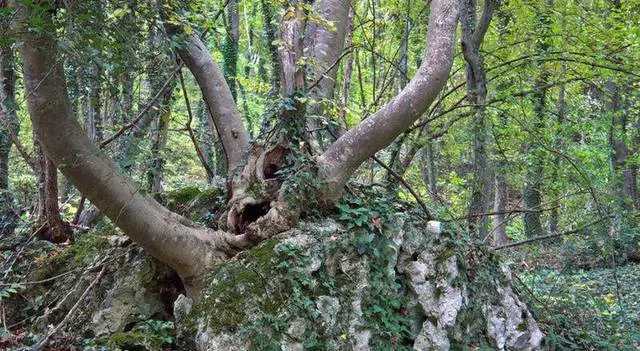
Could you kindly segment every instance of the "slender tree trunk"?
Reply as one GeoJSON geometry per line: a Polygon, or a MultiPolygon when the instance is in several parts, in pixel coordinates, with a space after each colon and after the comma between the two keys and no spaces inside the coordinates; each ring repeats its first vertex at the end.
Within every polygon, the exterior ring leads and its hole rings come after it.
{"type": "Polygon", "coordinates": [[[223,60],[223,73],[232,95],[233,99],[237,102],[237,67],[238,59],[239,27],[239,21],[238,0],[230,0],[227,6],[228,21],[227,32],[222,46],[223,60]]]}
{"type": "Polygon", "coordinates": [[[505,213],[507,208],[508,200],[508,191],[506,177],[502,171],[504,168],[504,162],[499,162],[496,168],[501,171],[496,172],[495,177],[495,203],[494,210],[497,214],[494,216],[493,241],[493,245],[498,246],[506,244],[508,240],[506,233],[506,217],[505,213]]]}
{"type": "Polygon", "coordinates": [[[68,231],[60,215],[60,210],[58,200],[58,187],[57,168],[53,161],[46,157],[45,158],[45,164],[44,177],[45,181],[44,192],[44,203],[46,219],[50,235],[47,239],[53,242],[60,243],[66,241],[69,237],[68,231]]]}
{"type": "MultiPolygon", "coordinates": [[[[197,81],[209,111],[210,123],[212,129],[216,130],[224,152],[227,168],[227,178],[229,182],[233,175],[245,165],[249,150],[249,136],[243,124],[241,117],[229,88],[221,71],[208,50],[200,38],[193,34],[186,37],[183,47],[176,50],[197,81]]],[[[182,34],[182,29],[165,22],[165,27],[170,35],[174,36],[182,34]]]]}
{"type": "Polygon", "coordinates": [[[473,160],[474,174],[469,205],[469,229],[480,238],[484,238],[488,232],[489,216],[485,215],[491,207],[492,201],[492,180],[487,148],[487,128],[485,103],[487,94],[487,83],[485,71],[480,52],[480,48],[498,2],[493,0],[485,0],[481,19],[477,24],[476,15],[476,0],[462,0],[464,5],[461,12],[462,34],[462,46],[464,57],[467,63],[466,71],[467,79],[467,98],[475,107],[473,130],[473,160]]]}
{"type": "Polygon", "coordinates": [[[281,74],[282,72],[280,59],[277,45],[273,44],[276,42],[276,26],[274,25],[273,10],[271,7],[271,2],[264,0],[260,0],[264,25],[264,29],[263,31],[267,47],[271,61],[271,84],[272,86],[270,95],[275,96],[279,93],[281,86],[281,80],[282,82],[281,74]]]}
{"type": "MultiPolygon", "coordinates": [[[[197,110],[198,126],[197,130],[201,140],[200,147],[203,152],[205,160],[212,169],[217,176],[225,173],[220,171],[216,162],[216,157],[213,151],[214,140],[208,122],[208,113],[204,101],[201,100],[198,104],[197,110]]],[[[208,180],[209,185],[214,181],[210,176],[208,180]]],[[[220,155],[218,158],[222,158],[220,155]]]]}
{"type": "Polygon", "coordinates": [[[163,103],[160,107],[159,115],[153,135],[153,141],[151,153],[151,165],[147,171],[149,182],[149,187],[152,194],[162,192],[164,189],[163,183],[164,179],[164,165],[165,161],[163,153],[167,143],[168,131],[171,114],[171,102],[172,90],[168,90],[163,98],[163,103]]]}
{"type": "Polygon", "coordinates": [[[133,113],[133,105],[134,83],[134,79],[133,74],[130,70],[126,70],[122,77],[122,81],[121,83],[122,87],[121,100],[121,113],[115,123],[119,125],[123,125],[132,119],[133,113]]]}
{"type": "Polygon", "coordinates": [[[38,223],[46,221],[45,202],[45,156],[42,150],[42,148],[34,129],[33,134],[33,141],[34,151],[33,153],[35,162],[34,163],[35,167],[34,168],[37,179],[37,197],[34,206],[33,215],[38,223]]]}
{"type": "Polygon", "coordinates": [[[606,82],[607,98],[607,112],[611,117],[609,140],[611,155],[610,159],[613,175],[612,189],[620,208],[629,211],[633,211],[633,181],[632,173],[627,164],[627,160],[629,151],[627,145],[627,120],[625,112],[623,110],[618,86],[612,81],[606,82]]]}
{"type": "Polygon", "coordinates": [[[421,153],[420,158],[421,172],[423,180],[428,189],[430,197],[435,204],[438,200],[437,179],[437,171],[435,163],[435,153],[432,140],[427,140],[426,144],[421,153]]]}
{"type": "MultiPolygon", "coordinates": [[[[524,219],[525,235],[529,237],[543,236],[544,230],[542,225],[541,214],[542,193],[544,174],[544,154],[542,149],[535,143],[529,143],[527,146],[527,157],[531,160],[527,169],[523,194],[525,208],[524,219]]],[[[545,126],[547,85],[549,78],[549,72],[546,68],[544,62],[540,62],[539,69],[534,85],[535,91],[533,95],[534,129],[539,132],[544,130],[545,126]]],[[[551,4],[551,0],[545,0],[544,9],[538,13],[538,23],[543,33],[549,33],[550,29],[549,8],[551,4]]],[[[545,53],[549,50],[549,45],[547,41],[548,35],[545,34],[542,40],[537,42],[535,49],[537,56],[543,57],[545,53]]]]}
{"type": "MultiPolygon", "coordinates": [[[[557,130],[554,143],[554,149],[559,150],[562,144],[562,131],[566,116],[566,84],[562,83],[560,86],[557,105],[557,130]]],[[[552,207],[549,218],[549,232],[552,234],[558,233],[560,200],[559,199],[560,195],[559,191],[555,190],[555,187],[551,187],[550,192],[550,196],[553,200],[552,207]]],[[[563,159],[559,155],[555,155],[551,173],[552,171],[551,180],[554,182],[558,181],[558,170],[560,169],[563,159]]],[[[566,62],[561,62],[561,78],[563,81],[566,77],[566,62]]]]}
{"type": "Polygon", "coordinates": [[[89,73],[89,84],[90,86],[86,104],[85,117],[85,127],[90,138],[99,143],[102,139],[102,118],[101,111],[102,103],[101,99],[102,95],[101,93],[100,70],[96,64],[92,64],[89,73]]]}
{"type": "MultiPolygon", "coordinates": [[[[13,209],[13,198],[9,189],[9,179],[10,161],[9,156],[13,142],[13,139],[18,137],[19,130],[20,126],[16,111],[17,106],[15,102],[15,82],[16,78],[14,68],[14,59],[10,44],[0,43],[0,237],[7,235],[12,235],[17,224],[18,219],[13,209]]],[[[4,21],[0,21],[1,26],[5,25],[4,21]]]]}

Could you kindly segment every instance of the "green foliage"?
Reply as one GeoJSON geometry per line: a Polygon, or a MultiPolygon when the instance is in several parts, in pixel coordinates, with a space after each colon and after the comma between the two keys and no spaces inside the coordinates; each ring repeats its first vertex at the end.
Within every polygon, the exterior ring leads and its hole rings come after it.
{"type": "Polygon", "coordinates": [[[147,349],[161,349],[171,345],[174,341],[174,327],[173,322],[143,318],[145,316],[140,316],[140,321],[135,325],[131,331],[123,332],[117,332],[109,335],[109,336],[96,341],[95,344],[106,346],[114,350],[126,350],[142,348],[147,349]]]}
{"type": "Polygon", "coordinates": [[[1,284],[0,285],[0,300],[5,299],[7,299],[21,291],[25,289],[25,285],[15,283],[11,284],[7,284],[3,283],[1,284]]]}
{"type": "Polygon", "coordinates": [[[632,350],[640,347],[640,332],[638,328],[638,312],[640,298],[639,294],[640,288],[637,277],[640,272],[640,266],[633,264],[610,269],[564,271],[549,269],[541,269],[522,276],[522,280],[532,291],[535,297],[528,294],[521,295],[529,298],[529,305],[533,307],[538,320],[546,325],[548,335],[547,340],[551,345],[562,349],[577,350],[632,350]]]}
{"type": "Polygon", "coordinates": [[[373,343],[377,349],[390,350],[410,349],[412,315],[407,309],[408,300],[402,279],[389,271],[395,266],[395,259],[398,249],[397,244],[386,233],[391,233],[400,229],[392,227],[394,222],[393,210],[397,203],[393,198],[386,198],[345,196],[344,202],[335,205],[340,211],[340,220],[344,221],[351,235],[347,241],[342,244],[353,248],[360,255],[366,255],[371,268],[369,279],[370,291],[364,302],[363,313],[373,332],[373,343]]]}

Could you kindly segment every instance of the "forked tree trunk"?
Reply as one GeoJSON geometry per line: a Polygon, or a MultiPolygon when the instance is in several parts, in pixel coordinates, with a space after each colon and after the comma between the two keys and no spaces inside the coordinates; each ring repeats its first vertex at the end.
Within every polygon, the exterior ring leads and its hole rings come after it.
{"type": "MultiPolygon", "coordinates": [[[[193,73],[201,89],[213,123],[218,131],[229,165],[228,175],[233,175],[237,169],[243,170],[231,181],[233,198],[246,207],[236,207],[241,211],[227,218],[243,220],[226,232],[193,227],[188,220],[167,210],[151,198],[139,193],[129,178],[119,172],[118,167],[103,154],[86,136],[73,115],[64,80],[62,65],[56,50],[56,42],[47,31],[27,31],[30,18],[44,19],[43,26],[52,25],[44,8],[29,8],[20,4],[18,14],[21,37],[25,87],[29,91],[28,106],[34,129],[48,156],[88,199],[105,213],[115,224],[153,256],[166,263],[176,270],[190,293],[197,293],[204,272],[210,265],[227,259],[239,250],[252,246],[255,242],[288,229],[295,223],[296,213],[280,193],[272,173],[272,163],[283,156],[277,147],[261,152],[259,147],[255,148],[249,159],[248,138],[228,87],[216,63],[198,37],[191,35],[186,38],[185,46],[177,50],[185,63],[193,73]],[[271,196],[266,204],[240,201],[247,194],[248,182],[256,178],[262,180],[265,193],[271,196]],[[233,234],[237,230],[244,234],[233,234]]],[[[433,0],[429,17],[428,44],[424,60],[417,74],[400,94],[379,111],[342,136],[318,159],[319,177],[325,180],[320,198],[328,203],[338,198],[346,181],[361,164],[378,150],[388,145],[426,111],[447,80],[455,50],[455,37],[459,5],[457,1],[433,0]]],[[[179,28],[168,28],[171,33],[179,33],[179,28]]]]}

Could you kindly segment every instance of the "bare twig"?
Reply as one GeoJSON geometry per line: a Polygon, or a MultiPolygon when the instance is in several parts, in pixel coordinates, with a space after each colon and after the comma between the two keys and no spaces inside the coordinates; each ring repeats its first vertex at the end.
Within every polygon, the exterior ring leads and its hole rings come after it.
{"type": "Polygon", "coordinates": [[[183,75],[181,69],[178,73],[180,83],[184,98],[188,116],[188,120],[186,124],[185,123],[185,128],[193,144],[196,151],[197,155],[201,162],[209,178],[214,178],[215,174],[211,168],[204,155],[196,139],[191,125],[193,118],[193,116],[190,102],[186,88],[183,75]]]}
{"type": "Polygon", "coordinates": [[[107,265],[103,264],[102,268],[93,281],[89,285],[85,290],[78,300],[74,305],[69,311],[62,321],[44,337],[39,346],[41,348],[46,345],[49,339],[63,327],[65,326],[79,307],[82,302],[86,297],[94,286],[99,282],[106,270],[107,265]]]}
{"type": "MultiPolygon", "coordinates": [[[[130,123],[125,125],[115,133],[100,143],[100,148],[104,148],[114,140],[120,136],[126,131],[136,125],[149,110],[154,106],[170,85],[174,77],[181,69],[185,65],[181,61],[170,73],[165,82],[155,95],[130,123]]],[[[226,0],[224,6],[217,11],[211,22],[215,22],[223,12],[230,0],[226,0]]],[[[210,28],[206,28],[199,37],[203,40],[210,28]]]]}
{"type": "Polygon", "coordinates": [[[577,233],[588,227],[596,224],[613,217],[614,216],[610,215],[601,218],[595,221],[589,223],[578,228],[560,233],[553,234],[542,236],[532,238],[517,242],[507,244],[500,246],[495,247],[494,250],[500,250],[513,247],[518,246],[532,242],[566,235],[573,234],[577,233]]]}
{"type": "Polygon", "coordinates": [[[100,143],[100,149],[105,147],[129,129],[133,128],[145,115],[156,103],[164,94],[171,83],[173,78],[176,74],[182,67],[183,63],[182,62],[173,69],[168,78],[163,85],[156,94],[147,104],[137,115],[132,121],[126,124],[119,130],[109,137],[100,143]]]}
{"type": "Polygon", "coordinates": [[[11,262],[6,269],[3,276],[3,280],[7,278],[9,273],[10,273],[11,269],[17,260],[22,254],[22,253],[30,243],[35,236],[42,230],[47,226],[47,223],[45,222],[36,230],[31,234],[25,243],[16,254],[11,262]]]}
{"type": "Polygon", "coordinates": [[[324,71],[322,75],[315,80],[307,89],[309,91],[311,90],[319,84],[331,70],[333,70],[340,61],[348,54],[352,52],[353,48],[354,47],[350,47],[346,49],[345,49],[341,55],[335,60],[333,64],[324,71]]]}
{"type": "Polygon", "coordinates": [[[411,194],[422,208],[426,215],[428,220],[434,219],[431,213],[426,205],[419,196],[414,190],[404,179],[404,178],[397,173],[375,156],[370,157],[377,163],[384,168],[406,188],[411,194]]]}

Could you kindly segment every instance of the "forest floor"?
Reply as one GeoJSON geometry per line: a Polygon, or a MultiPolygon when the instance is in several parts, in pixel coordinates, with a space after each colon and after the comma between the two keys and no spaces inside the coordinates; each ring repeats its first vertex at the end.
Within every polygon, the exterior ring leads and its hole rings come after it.
{"type": "Polygon", "coordinates": [[[640,274],[640,265],[630,262],[615,268],[601,267],[586,269],[582,268],[560,267],[556,264],[515,270],[514,279],[522,297],[526,300],[547,336],[547,342],[559,349],[592,350],[640,350],[640,274]]]}
{"type": "MultiPolygon", "coordinates": [[[[502,257],[511,267],[515,284],[521,296],[528,304],[546,335],[546,343],[557,349],[590,350],[636,350],[640,348],[640,265],[632,262],[612,268],[601,262],[599,266],[570,264],[555,247],[532,247],[528,250],[515,250],[502,257]]],[[[107,226],[84,235],[73,245],[54,245],[37,240],[26,246],[27,237],[15,237],[18,242],[11,245],[0,240],[6,247],[15,245],[21,253],[19,260],[15,257],[16,251],[2,251],[6,281],[18,282],[57,276],[64,272],[80,269],[91,263],[99,252],[110,246],[108,239],[113,229],[107,226]],[[36,278],[35,273],[45,274],[36,278]]],[[[42,337],[34,327],[36,321],[44,312],[48,299],[45,286],[28,284],[5,284],[0,287],[0,300],[20,295],[29,295],[29,299],[22,300],[19,314],[22,321],[15,326],[0,323],[0,330],[9,329],[13,336],[21,336],[27,339],[38,340],[42,337]]],[[[153,322],[158,335],[170,345],[173,338],[173,326],[170,320],[143,320],[145,326],[153,322]]],[[[0,337],[0,349],[24,343],[15,341],[11,342],[0,337]]],[[[58,288],[70,283],[57,279],[58,288]]],[[[132,249],[127,246],[119,250],[128,252],[132,249]]],[[[92,345],[99,341],[85,340],[92,345]]],[[[55,282],[43,280],[44,285],[55,282]]]]}

